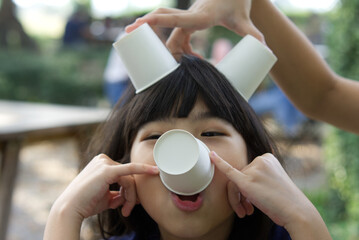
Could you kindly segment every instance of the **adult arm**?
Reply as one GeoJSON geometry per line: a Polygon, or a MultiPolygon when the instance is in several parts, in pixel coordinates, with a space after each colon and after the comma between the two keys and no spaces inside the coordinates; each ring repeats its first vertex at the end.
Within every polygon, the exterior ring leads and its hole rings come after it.
{"type": "Polygon", "coordinates": [[[276,82],[283,90],[293,103],[297,107],[305,114],[314,119],[321,120],[343,129],[359,134],[359,82],[348,79],[338,75],[330,69],[330,68],[317,52],[303,33],[283,14],[268,0],[253,0],[251,11],[251,18],[253,22],[264,35],[267,44],[279,59],[270,73],[276,82]]]}

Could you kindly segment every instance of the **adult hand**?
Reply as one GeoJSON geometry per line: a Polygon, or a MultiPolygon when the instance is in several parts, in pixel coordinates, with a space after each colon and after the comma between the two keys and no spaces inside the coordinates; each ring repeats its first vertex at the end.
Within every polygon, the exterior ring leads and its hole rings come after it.
{"type": "Polygon", "coordinates": [[[168,41],[167,45],[173,55],[177,58],[184,53],[197,55],[192,50],[190,43],[190,37],[192,33],[198,30],[202,30],[208,28],[218,25],[223,26],[236,33],[242,36],[249,34],[264,42],[264,38],[261,32],[255,27],[250,18],[250,13],[252,0],[198,0],[187,10],[183,10],[167,8],[160,8],[138,19],[132,24],[126,27],[126,31],[131,32],[132,31],[142,24],[146,22],[150,25],[169,28],[175,28],[168,41]]]}
{"type": "Polygon", "coordinates": [[[279,162],[273,155],[268,153],[256,158],[249,164],[241,170],[236,169],[226,162],[213,152],[211,152],[211,158],[217,169],[225,174],[234,185],[238,188],[237,192],[234,190],[228,192],[233,194],[229,198],[230,204],[239,217],[243,217],[247,214],[251,214],[254,210],[250,208],[249,202],[259,209],[277,224],[286,228],[296,224],[304,216],[313,216],[312,211],[316,212],[315,208],[306,197],[291,180],[284,170],[279,162]],[[242,199],[238,198],[238,191],[241,194],[242,199]]]}
{"type": "Polygon", "coordinates": [[[122,216],[129,216],[133,208],[137,202],[137,198],[135,181],[132,175],[135,174],[158,174],[158,168],[150,165],[133,163],[123,164],[114,161],[104,154],[100,154],[93,159],[91,161],[71,183],[64,192],[58,199],[55,204],[55,206],[67,206],[67,211],[73,213],[77,217],[83,219],[101,212],[110,208],[114,209],[122,205],[122,216]],[[120,191],[109,191],[109,185],[117,182],[121,187],[120,191]]]}

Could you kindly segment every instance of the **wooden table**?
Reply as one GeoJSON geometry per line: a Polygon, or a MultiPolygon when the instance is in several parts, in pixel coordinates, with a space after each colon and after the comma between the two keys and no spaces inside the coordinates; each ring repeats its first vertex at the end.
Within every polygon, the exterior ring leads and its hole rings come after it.
{"type": "Polygon", "coordinates": [[[19,159],[19,153],[24,140],[52,138],[59,136],[73,136],[78,139],[87,134],[91,134],[98,124],[105,121],[110,111],[109,109],[105,109],[44,104],[9,101],[0,100],[0,240],[5,240],[11,208],[12,195],[15,184],[19,159]]]}

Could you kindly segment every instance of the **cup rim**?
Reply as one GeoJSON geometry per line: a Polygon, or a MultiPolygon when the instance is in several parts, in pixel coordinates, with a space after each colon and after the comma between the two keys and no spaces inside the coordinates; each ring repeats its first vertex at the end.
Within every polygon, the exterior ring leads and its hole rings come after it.
{"type": "Polygon", "coordinates": [[[199,189],[193,192],[188,193],[184,192],[182,192],[175,190],[172,188],[164,181],[162,176],[160,172],[160,175],[161,181],[165,186],[167,189],[176,194],[185,196],[189,196],[197,194],[201,192],[208,187],[212,180],[214,175],[214,169],[215,171],[214,165],[215,164],[211,163],[211,167],[210,172],[208,179],[208,181],[199,189]]]}
{"type": "Polygon", "coordinates": [[[146,25],[149,27],[151,27],[146,23],[141,24],[139,27],[138,27],[129,33],[124,34],[121,38],[114,42],[113,45],[115,46],[119,44],[121,43],[119,42],[127,41],[128,38],[133,38],[133,37],[136,33],[137,32],[141,31],[142,28],[147,28],[146,25]]]}

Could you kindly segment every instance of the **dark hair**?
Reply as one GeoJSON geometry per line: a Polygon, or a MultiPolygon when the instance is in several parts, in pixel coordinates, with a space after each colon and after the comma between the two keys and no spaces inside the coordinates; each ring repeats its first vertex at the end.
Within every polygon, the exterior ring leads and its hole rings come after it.
{"type": "MultiPolygon", "coordinates": [[[[130,162],[130,153],[132,144],[140,127],[149,122],[167,117],[183,118],[188,117],[198,98],[202,99],[212,114],[231,123],[237,131],[241,134],[247,145],[248,160],[252,161],[255,157],[268,152],[272,153],[281,160],[275,145],[265,130],[260,120],[249,105],[218,70],[209,63],[193,56],[183,56],[179,67],[160,81],[140,94],[135,94],[135,89],[131,86],[117,104],[106,122],[97,132],[90,146],[89,159],[100,153],[105,153],[111,158],[122,163],[130,162]]],[[[154,234],[158,234],[158,228],[156,224],[140,205],[136,205],[130,216],[124,219],[119,210],[108,210],[98,215],[102,235],[118,236],[135,230],[137,239],[145,239],[154,234]]],[[[273,224],[270,219],[256,208],[254,214],[243,219],[236,217],[230,239],[238,239],[238,235],[242,239],[266,239],[273,224]]],[[[117,190],[120,186],[112,185],[111,190],[117,190]]]]}

